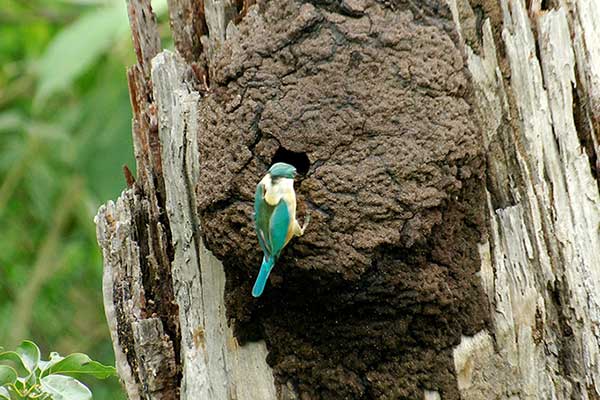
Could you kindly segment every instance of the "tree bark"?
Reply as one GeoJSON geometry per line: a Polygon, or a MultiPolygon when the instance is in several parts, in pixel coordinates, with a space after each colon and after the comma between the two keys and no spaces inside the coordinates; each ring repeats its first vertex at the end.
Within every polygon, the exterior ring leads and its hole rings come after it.
{"type": "MultiPolygon", "coordinates": [[[[399,13],[398,25],[414,18],[455,44],[464,54],[464,65],[470,73],[465,97],[470,103],[486,157],[485,184],[486,233],[480,238],[477,285],[486,295],[489,323],[475,323],[475,318],[452,325],[435,312],[415,311],[414,332],[424,312],[430,325],[451,326],[438,335],[458,335],[438,349],[436,343],[414,343],[426,358],[428,345],[434,353],[449,350],[450,367],[421,372],[413,381],[408,364],[387,364],[398,381],[377,386],[371,380],[385,380],[378,369],[350,381],[343,370],[330,370],[323,388],[357,384],[351,398],[500,399],[600,399],[600,200],[598,180],[600,100],[600,5],[586,0],[556,0],[548,3],[534,0],[526,5],[524,0],[450,0],[448,4],[354,0],[314,2],[317,8],[288,0],[285,5],[300,11],[299,18],[289,21],[291,36],[315,32],[314,21],[326,21],[340,36],[351,37],[368,51],[360,22],[399,13]],[[444,23],[448,6],[455,25],[444,23]]],[[[292,377],[281,365],[301,357],[301,350],[285,353],[269,335],[282,335],[281,331],[264,324],[263,340],[251,341],[239,337],[230,318],[244,314],[230,307],[246,307],[230,299],[243,293],[230,288],[242,276],[228,257],[224,265],[205,247],[206,211],[199,212],[202,152],[207,116],[201,105],[217,91],[224,91],[239,75],[236,65],[223,65],[222,52],[243,53],[238,27],[233,23],[248,14],[250,30],[269,32],[261,15],[266,3],[223,1],[169,1],[171,27],[178,53],[163,51],[149,0],[133,0],[127,5],[138,63],[128,71],[137,177],[135,181],[126,172],[128,187],[117,200],[101,207],[96,218],[98,241],[104,256],[104,303],[114,347],[117,368],[129,399],[284,399],[337,398],[312,388],[301,371],[292,377]]],[[[402,260],[421,257],[422,246],[402,242],[402,232],[388,233],[403,245],[402,260]]],[[[461,197],[479,180],[467,177],[455,197],[461,197]]],[[[475,301],[477,295],[455,295],[450,302],[475,301]]],[[[376,302],[389,293],[370,291],[376,302]]],[[[426,293],[429,282],[412,282],[426,293]]],[[[431,304],[415,302],[414,309],[426,309],[431,304]]],[[[418,66],[407,66],[411,80],[418,66]]],[[[428,97],[437,96],[428,82],[428,97]]],[[[403,348],[393,358],[412,352],[403,348]]],[[[396,110],[389,110],[386,117],[393,120],[396,110]]],[[[466,305],[467,314],[480,312],[466,305]]],[[[461,89],[449,97],[461,97],[461,89]]],[[[406,90],[424,91],[421,86],[406,90]]]]}
{"type": "Polygon", "coordinates": [[[474,13],[464,1],[453,2],[452,7],[465,39],[478,45],[467,46],[468,64],[473,77],[484,141],[488,154],[487,186],[490,238],[482,247],[482,278],[493,312],[494,329],[463,340],[454,353],[459,388],[464,399],[477,399],[491,393],[498,398],[565,398],[596,399],[600,397],[598,320],[599,316],[600,267],[600,202],[597,177],[599,104],[598,81],[600,42],[593,39],[598,33],[597,19],[600,15],[598,4],[582,1],[553,2],[551,9],[541,10],[541,2],[531,2],[528,9],[523,1],[516,0],[486,5],[499,20],[484,20],[480,33],[468,32],[476,23],[474,13]]]}
{"type": "MultiPolygon", "coordinates": [[[[168,51],[159,52],[158,32],[149,1],[129,2],[129,12],[138,64],[129,70],[130,88],[134,113],[133,129],[138,178],[115,203],[110,202],[99,210],[97,218],[98,238],[104,257],[104,294],[106,314],[114,344],[117,367],[129,399],[222,398],[274,398],[273,377],[265,360],[266,352],[264,341],[239,346],[227,323],[223,296],[225,278],[222,264],[206,250],[199,235],[199,225],[195,209],[195,177],[198,173],[197,126],[197,105],[201,95],[194,88],[194,71],[181,57],[168,51]]],[[[191,26],[173,20],[173,28],[180,39],[179,46],[189,46],[184,54],[192,57],[197,50],[198,43],[184,33],[191,26]]],[[[191,21],[197,15],[192,3],[172,2],[171,7],[172,18],[185,11],[191,21]]],[[[208,16],[224,3],[208,1],[212,8],[208,16]]]]}

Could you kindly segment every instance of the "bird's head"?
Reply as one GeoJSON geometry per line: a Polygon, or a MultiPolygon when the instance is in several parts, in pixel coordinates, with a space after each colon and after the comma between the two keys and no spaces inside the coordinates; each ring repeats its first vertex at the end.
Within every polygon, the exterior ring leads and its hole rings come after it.
{"type": "Polygon", "coordinates": [[[281,162],[277,162],[270,167],[269,172],[272,178],[286,178],[293,179],[297,173],[295,167],[289,164],[281,162]]]}

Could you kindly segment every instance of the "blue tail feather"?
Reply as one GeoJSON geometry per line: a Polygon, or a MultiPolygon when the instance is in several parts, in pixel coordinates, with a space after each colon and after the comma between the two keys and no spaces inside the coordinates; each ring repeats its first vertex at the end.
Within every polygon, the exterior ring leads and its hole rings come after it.
{"type": "Polygon", "coordinates": [[[252,292],[253,297],[259,297],[263,292],[266,282],[275,262],[275,257],[271,257],[267,260],[264,256],[263,259],[259,274],[255,282],[252,292]]]}

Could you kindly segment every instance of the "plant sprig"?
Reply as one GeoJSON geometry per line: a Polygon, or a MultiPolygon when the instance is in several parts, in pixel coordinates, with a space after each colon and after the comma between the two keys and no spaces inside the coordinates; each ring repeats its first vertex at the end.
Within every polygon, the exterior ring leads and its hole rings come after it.
{"type": "Polygon", "coordinates": [[[92,400],[92,392],[76,378],[83,376],[92,376],[99,379],[103,379],[117,375],[114,367],[104,365],[91,359],[86,354],[74,353],[64,357],[55,352],[50,354],[50,359],[46,361],[42,360],[39,348],[36,344],[30,341],[23,341],[15,351],[0,351],[0,400],[23,400],[27,399],[48,400],[92,400]]]}

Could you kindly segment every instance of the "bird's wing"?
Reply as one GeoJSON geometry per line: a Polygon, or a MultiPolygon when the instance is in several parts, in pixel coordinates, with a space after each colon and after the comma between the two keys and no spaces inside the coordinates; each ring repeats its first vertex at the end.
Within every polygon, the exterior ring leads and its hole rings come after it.
{"type": "Polygon", "coordinates": [[[269,228],[270,236],[270,245],[273,255],[278,256],[281,251],[287,242],[287,236],[290,224],[290,215],[287,204],[282,198],[273,211],[270,220],[269,228]]]}
{"type": "Polygon", "coordinates": [[[264,200],[265,188],[263,184],[259,183],[256,190],[254,206],[255,212],[255,227],[260,246],[265,254],[269,256],[272,254],[270,242],[270,228],[269,230],[270,220],[275,207],[271,206],[264,200]]]}

